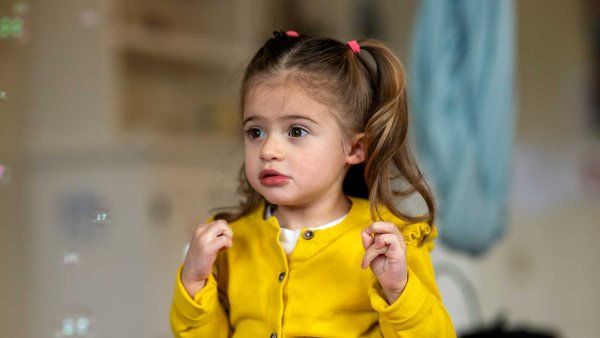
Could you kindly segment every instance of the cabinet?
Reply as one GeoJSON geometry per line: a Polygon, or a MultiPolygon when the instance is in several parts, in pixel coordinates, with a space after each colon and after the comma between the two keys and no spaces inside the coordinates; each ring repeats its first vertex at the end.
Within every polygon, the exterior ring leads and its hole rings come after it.
{"type": "Polygon", "coordinates": [[[279,10],[275,2],[266,0],[245,1],[241,0],[187,0],[171,1],[149,0],[125,0],[114,2],[112,9],[113,14],[109,32],[111,47],[115,53],[118,66],[118,77],[120,97],[119,112],[119,125],[125,133],[147,132],[174,135],[194,135],[212,133],[237,134],[240,118],[238,93],[245,66],[259,47],[271,34],[272,30],[285,25],[285,17],[278,14],[279,10]]]}

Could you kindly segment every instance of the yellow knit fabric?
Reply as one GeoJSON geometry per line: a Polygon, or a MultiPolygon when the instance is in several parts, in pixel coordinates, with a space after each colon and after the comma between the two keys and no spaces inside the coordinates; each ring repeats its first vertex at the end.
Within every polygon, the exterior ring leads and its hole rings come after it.
{"type": "MultiPolygon", "coordinates": [[[[263,219],[264,205],[245,217],[229,224],[233,231],[233,246],[219,253],[205,287],[192,298],[187,293],[180,279],[182,265],[178,269],[170,315],[170,322],[175,337],[381,337],[456,337],[453,324],[442,302],[436,283],[430,255],[438,229],[425,223],[407,224],[381,206],[383,219],[399,226],[407,245],[408,281],[402,294],[392,305],[388,304],[377,279],[370,269],[360,269],[364,252],[360,232],[372,223],[368,200],[349,196],[353,204],[347,217],[335,227],[313,231],[313,236],[301,236],[288,261],[279,241],[280,228],[276,218],[263,219]],[[419,246],[420,239],[428,234],[430,238],[419,246]]],[[[301,233],[308,231],[309,224],[301,233]]]]}

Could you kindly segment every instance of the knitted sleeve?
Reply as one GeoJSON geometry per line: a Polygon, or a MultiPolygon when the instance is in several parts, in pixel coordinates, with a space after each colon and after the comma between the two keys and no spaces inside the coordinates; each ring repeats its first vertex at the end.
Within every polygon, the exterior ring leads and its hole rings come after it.
{"type": "Polygon", "coordinates": [[[172,331],[175,338],[208,337],[222,338],[230,336],[230,326],[226,310],[219,298],[219,292],[217,283],[219,270],[218,258],[213,267],[212,272],[207,279],[206,285],[192,298],[185,289],[181,280],[181,273],[183,265],[179,267],[177,274],[169,318],[172,331]]]}

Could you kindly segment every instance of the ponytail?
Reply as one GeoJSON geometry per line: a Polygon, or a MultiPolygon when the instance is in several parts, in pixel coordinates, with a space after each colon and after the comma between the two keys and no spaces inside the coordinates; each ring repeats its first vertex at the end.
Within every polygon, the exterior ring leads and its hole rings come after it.
{"type": "Polygon", "coordinates": [[[380,213],[377,206],[381,203],[398,217],[411,223],[422,222],[427,222],[430,226],[434,225],[436,207],[433,195],[416,162],[410,149],[407,136],[409,121],[405,73],[400,62],[393,52],[378,40],[368,39],[360,41],[361,49],[369,52],[375,62],[376,72],[370,72],[376,76],[372,79],[376,90],[374,91],[372,113],[365,120],[365,162],[364,177],[369,190],[369,199],[371,203],[371,213],[381,219],[380,213]],[[418,193],[426,203],[429,211],[428,215],[412,216],[403,213],[396,207],[394,202],[397,197],[403,198],[410,197],[414,192],[418,193]],[[399,178],[404,179],[409,186],[404,190],[392,190],[392,181],[399,178]]]}

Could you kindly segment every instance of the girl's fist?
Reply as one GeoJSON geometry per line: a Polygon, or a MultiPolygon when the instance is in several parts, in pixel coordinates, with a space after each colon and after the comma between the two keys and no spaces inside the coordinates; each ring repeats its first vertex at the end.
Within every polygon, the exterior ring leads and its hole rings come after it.
{"type": "Polygon", "coordinates": [[[361,266],[363,269],[370,266],[372,271],[376,276],[385,293],[389,303],[393,303],[400,295],[406,285],[408,277],[408,271],[406,259],[406,245],[403,237],[399,230],[393,223],[385,222],[374,222],[361,232],[362,241],[365,251],[361,266]]]}
{"type": "Polygon", "coordinates": [[[200,290],[204,287],[206,280],[212,271],[212,267],[220,250],[224,248],[230,248],[233,244],[233,232],[225,220],[217,220],[209,223],[199,225],[196,229],[190,242],[188,251],[184,260],[181,278],[182,282],[188,293],[192,297],[200,290]]]}

